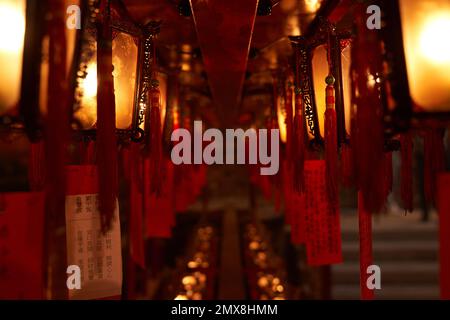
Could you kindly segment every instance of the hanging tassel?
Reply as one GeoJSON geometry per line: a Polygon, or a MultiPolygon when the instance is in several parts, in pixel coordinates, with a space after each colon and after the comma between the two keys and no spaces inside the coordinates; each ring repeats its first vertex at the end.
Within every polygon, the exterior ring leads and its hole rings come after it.
{"type": "Polygon", "coordinates": [[[424,137],[424,179],[425,199],[428,203],[435,204],[436,188],[436,181],[438,173],[443,172],[445,167],[444,162],[445,155],[444,151],[443,130],[432,129],[426,131],[424,137]]]}
{"type": "Polygon", "coordinates": [[[84,141],[86,140],[82,140],[79,145],[81,158],[80,161],[83,164],[94,164],[95,162],[95,142],[89,139],[90,140],[84,141]]]}
{"type": "Polygon", "coordinates": [[[364,202],[363,196],[360,191],[358,194],[358,205],[359,227],[360,253],[360,280],[361,300],[374,300],[374,291],[368,288],[367,284],[367,280],[370,274],[367,273],[367,267],[373,264],[372,241],[372,217],[370,212],[366,208],[364,202]]]}
{"type": "Polygon", "coordinates": [[[116,205],[116,201],[118,189],[117,162],[117,148],[115,130],[115,107],[114,86],[112,73],[113,69],[112,60],[112,33],[110,23],[110,19],[109,6],[104,1],[104,18],[102,23],[98,24],[97,74],[98,81],[97,92],[97,161],[99,173],[99,208],[101,219],[102,232],[105,232],[110,229],[112,220],[116,205]]]}
{"type": "Polygon", "coordinates": [[[401,148],[401,197],[404,208],[406,212],[413,212],[413,178],[412,157],[413,149],[412,134],[409,132],[403,134],[400,136],[401,148]]]}
{"type": "Polygon", "coordinates": [[[378,212],[384,207],[386,199],[384,174],[385,168],[383,114],[383,108],[380,97],[380,85],[378,75],[382,72],[381,50],[378,39],[376,34],[367,29],[365,17],[365,6],[361,4],[356,9],[355,13],[357,30],[357,36],[352,46],[352,64],[351,68],[352,82],[352,105],[356,106],[355,126],[352,130],[353,146],[356,158],[354,163],[356,171],[357,185],[362,194],[366,208],[372,213],[378,212]]]}
{"type": "Polygon", "coordinates": [[[30,158],[28,175],[29,179],[30,191],[42,191],[44,187],[45,183],[45,149],[44,142],[45,141],[41,140],[37,142],[30,144],[30,158]]]}
{"type": "Polygon", "coordinates": [[[293,162],[292,167],[293,167],[294,183],[293,187],[296,192],[300,193],[304,191],[304,172],[305,150],[305,143],[304,141],[305,137],[304,122],[302,108],[302,99],[299,88],[296,88],[295,97],[295,111],[294,122],[293,143],[292,147],[293,159],[292,157],[293,162]]]}
{"type": "Polygon", "coordinates": [[[353,170],[352,151],[350,145],[346,143],[345,142],[342,146],[341,151],[341,163],[340,161],[341,169],[340,167],[341,175],[341,181],[342,185],[348,188],[353,186],[353,170]]]}
{"type": "Polygon", "coordinates": [[[152,81],[153,88],[149,91],[149,99],[151,108],[150,115],[150,158],[152,170],[151,179],[152,177],[152,184],[151,191],[160,195],[162,182],[161,175],[162,134],[161,129],[160,104],[160,95],[159,84],[157,80],[152,81]]]}
{"type": "Polygon", "coordinates": [[[293,103],[292,98],[293,100],[292,84],[288,83],[286,91],[285,107],[286,111],[286,138],[287,136],[286,143],[286,158],[290,161],[287,163],[291,164],[290,160],[292,159],[292,153],[293,125],[293,103]]]}
{"type": "Polygon", "coordinates": [[[334,84],[335,80],[333,76],[329,75],[326,79],[327,86],[326,89],[326,100],[325,123],[325,152],[326,174],[326,182],[328,198],[331,206],[335,208],[339,206],[338,176],[337,164],[338,158],[336,118],[334,90],[334,84]]]}

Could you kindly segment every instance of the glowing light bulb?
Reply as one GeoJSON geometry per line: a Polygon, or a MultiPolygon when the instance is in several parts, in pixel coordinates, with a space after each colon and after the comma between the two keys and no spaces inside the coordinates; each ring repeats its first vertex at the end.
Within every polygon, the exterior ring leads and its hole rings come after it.
{"type": "Polygon", "coordinates": [[[432,63],[441,64],[450,62],[450,42],[446,40],[450,32],[450,14],[445,14],[433,17],[424,24],[423,30],[420,36],[420,48],[423,55],[432,63]]]}

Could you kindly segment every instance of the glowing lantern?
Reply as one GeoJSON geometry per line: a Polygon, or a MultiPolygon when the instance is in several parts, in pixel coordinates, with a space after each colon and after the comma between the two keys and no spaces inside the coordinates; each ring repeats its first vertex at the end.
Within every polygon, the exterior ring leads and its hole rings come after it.
{"type": "Polygon", "coordinates": [[[406,0],[389,1],[380,1],[380,5],[384,14],[384,20],[382,32],[385,52],[385,75],[387,92],[385,121],[393,134],[397,130],[404,130],[408,128],[411,117],[415,120],[430,118],[436,120],[450,120],[450,45],[448,38],[450,31],[450,0],[424,0],[420,1],[406,0]]]}
{"type": "MultiPolygon", "coordinates": [[[[149,103],[147,94],[152,84],[154,51],[153,50],[155,34],[159,32],[159,24],[151,23],[142,27],[127,17],[123,11],[124,6],[111,2],[111,27],[113,32],[112,45],[112,55],[116,124],[117,133],[135,140],[140,140],[143,136],[145,110],[149,103]]],[[[75,129],[86,131],[96,128],[97,116],[97,51],[96,24],[98,11],[91,2],[89,5],[90,17],[85,20],[82,35],[82,39],[78,55],[79,59],[75,71],[75,82],[74,113],[75,129]]],[[[161,73],[157,73],[160,91],[161,122],[164,123],[167,94],[167,77],[161,73]]]]}

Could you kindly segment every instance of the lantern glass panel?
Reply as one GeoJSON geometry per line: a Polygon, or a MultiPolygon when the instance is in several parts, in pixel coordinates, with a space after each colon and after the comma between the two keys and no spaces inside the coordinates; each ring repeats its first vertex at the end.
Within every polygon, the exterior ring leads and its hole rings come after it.
{"type": "MultiPolygon", "coordinates": [[[[114,86],[115,90],[116,118],[116,127],[119,129],[127,129],[131,127],[132,121],[132,117],[134,110],[137,69],[138,51],[138,45],[133,36],[119,31],[112,41],[112,55],[114,86]]],[[[79,83],[81,99],[80,107],[75,113],[75,117],[80,123],[83,129],[89,129],[94,127],[97,117],[97,69],[96,58],[97,45],[93,34],[88,42],[89,50],[92,54],[87,64],[86,75],[79,83]]]]}
{"type": "Polygon", "coordinates": [[[399,0],[404,47],[410,93],[414,103],[415,111],[437,112],[450,111],[450,43],[448,40],[450,32],[450,0],[399,0]]]}
{"type": "Polygon", "coordinates": [[[25,18],[26,0],[0,0],[0,90],[0,115],[6,114],[18,104],[20,95],[22,67],[25,27],[25,18]]]}
{"type": "MultiPolygon", "coordinates": [[[[315,97],[316,104],[319,121],[320,133],[323,138],[324,135],[324,114],[326,109],[325,96],[326,85],[325,80],[328,75],[329,71],[326,46],[324,45],[319,45],[313,52],[312,64],[313,68],[313,81],[315,97]]],[[[310,138],[314,138],[313,137],[310,133],[310,138]]]]}
{"type": "Polygon", "coordinates": [[[342,51],[341,57],[342,79],[342,83],[344,102],[345,119],[345,123],[346,133],[350,133],[352,111],[351,113],[351,79],[350,75],[351,61],[351,44],[348,44],[342,51]]]}

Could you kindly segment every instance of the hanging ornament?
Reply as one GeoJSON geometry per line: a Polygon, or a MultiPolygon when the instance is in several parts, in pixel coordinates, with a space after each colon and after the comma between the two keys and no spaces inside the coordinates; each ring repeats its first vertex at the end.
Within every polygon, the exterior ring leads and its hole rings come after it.
{"type": "Polygon", "coordinates": [[[115,211],[118,189],[116,126],[115,121],[116,117],[114,89],[112,55],[112,34],[109,1],[102,1],[101,12],[104,12],[102,19],[97,24],[98,43],[97,54],[97,76],[98,80],[97,93],[97,157],[99,185],[99,204],[102,228],[104,233],[111,227],[111,221],[115,211]]]}
{"type": "Polygon", "coordinates": [[[335,207],[339,206],[338,176],[337,164],[338,156],[336,122],[336,118],[334,90],[334,77],[330,74],[326,79],[327,86],[326,89],[326,100],[325,123],[325,155],[326,171],[327,193],[331,206],[335,207]]]}

